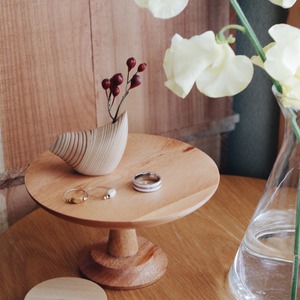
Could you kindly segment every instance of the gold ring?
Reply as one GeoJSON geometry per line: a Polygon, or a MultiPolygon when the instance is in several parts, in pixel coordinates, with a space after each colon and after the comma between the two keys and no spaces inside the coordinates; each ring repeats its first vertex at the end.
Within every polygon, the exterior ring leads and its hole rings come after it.
{"type": "Polygon", "coordinates": [[[82,189],[77,188],[73,188],[73,189],[68,190],[64,195],[65,202],[72,204],[77,204],[82,203],[88,199],[88,194],[82,189]]]}

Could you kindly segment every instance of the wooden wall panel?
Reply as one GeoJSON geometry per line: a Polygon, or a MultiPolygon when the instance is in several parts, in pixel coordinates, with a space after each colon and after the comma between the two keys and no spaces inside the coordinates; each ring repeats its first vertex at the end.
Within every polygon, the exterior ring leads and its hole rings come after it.
{"type": "Polygon", "coordinates": [[[297,1],[293,6],[293,7],[289,9],[289,13],[287,23],[291,25],[299,28],[300,26],[300,1],[297,1]]]}
{"type": "Polygon", "coordinates": [[[81,128],[89,128],[95,126],[95,111],[91,45],[90,36],[90,13],[88,0],[2,0],[0,4],[0,96],[1,128],[3,153],[2,172],[12,169],[18,169],[22,166],[26,165],[49,146],[57,134],[66,130],[81,128]]]}
{"type": "Polygon", "coordinates": [[[164,86],[165,76],[162,65],[165,51],[170,45],[172,37],[176,32],[187,38],[208,30],[217,30],[228,24],[230,15],[229,1],[218,0],[214,1],[200,0],[190,0],[188,5],[184,12],[175,18],[167,20],[154,19],[150,13],[137,7],[133,0],[91,0],[92,24],[92,35],[93,41],[98,123],[100,125],[108,121],[106,109],[106,99],[101,86],[101,80],[118,72],[126,73],[126,58],[133,56],[140,62],[145,61],[148,65],[148,70],[142,74],[143,82],[141,86],[134,90],[128,95],[126,107],[129,113],[129,131],[134,132],[143,132],[168,135],[178,137],[188,130],[198,132],[207,128],[209,122],[229,114],[228,109],[229,99],[219,99],[209,100],[194,89],[187,99],[183,100],[177,97],[164,86]]]}

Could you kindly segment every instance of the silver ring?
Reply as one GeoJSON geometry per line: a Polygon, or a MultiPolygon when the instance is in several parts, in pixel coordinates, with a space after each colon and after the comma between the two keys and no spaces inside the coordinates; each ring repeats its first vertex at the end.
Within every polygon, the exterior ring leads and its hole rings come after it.
{"type": "Polygon", "coordinates": [[[151,192],[156,191],[161,188],[162,182],[161,176],[156,173],[152,172],[145,172],[143,173],[139,173],[134,176],[133,181],[133,186],[135,190],[142,192],[151,192]]]}

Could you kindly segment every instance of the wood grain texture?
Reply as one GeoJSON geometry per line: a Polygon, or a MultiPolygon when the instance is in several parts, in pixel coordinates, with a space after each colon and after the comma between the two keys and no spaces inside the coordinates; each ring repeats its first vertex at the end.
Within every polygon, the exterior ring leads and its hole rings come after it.
{"type": "Polygon", "coordinates": [[[58,156],[76,171],[85,175],[104,175],[113,172],[119,163],[124,153],[126,147],[128,136],[128,120],[127,113],[125,110],[114,123],[110,122],[102,126],[93,129],[82,131],[65,132],[56,139],[54,143],[49,149],[52,153],[58,156]]]}
{"type": "Polygon", "coordinates": [[[126,257],[135,255],[138,251],[138,243],[137,239],[136,230],[132,229],[128,229],[130,230],[110,230],[109,233],[107,249],[107,254],[108,254],[115,257],[126,257]]]}
{"type": "Polygon", "coordinates": [[[64,131],[84,128],[88,129],[96,125],[92,60],[89,0],[55,0],[51,1],[3,0],[0,5],[1,20],[0,25],[0,34],[1,38],[0,49],[0,93],[1,97],[0,106],[0,119],[4,160],[4,169],[18,169],[22,166],[27,165],[38,154],[48,148],[55,136],[64,131]]]}
{"type": "MultiPolygon", "coordinates": [[[[227,287],[227,275],[246,228],[265,186],[265,181],[257,179],[222,175],[219,188],[211,200],[200,209],[186,217],[171,223],[155,227],[138,230],[138,235],[142,236],[161,247],[167,255],[169,263],[167,271],[163,278],[151,286],[131,291],[114,291],[106,290],[108,299],[129,300],[148,299],[194,299],[205,300],[212,299],[217,300],[232,299],[227,287]]],[[[68,222],[54,216],[42,210],[38,209],[14,225],[0,236],[0,258],[1,264],[0,281],[6,283],[0,285],[0,295],[4,300],[23,299],[26,294],[32,287],[45,280],[57,277],[73,276],[80,277],[77,263],[79,254],[85,246],[96,244],[109,233],[107,231],[68,222]]]]}
{"type": "Polygon", "coordinates": [[[108,245],[105,238],[102,242],[85,249],[80,254],[78,263],[81,271],[86,277],[98,283],[103,287],[115,290],[130,290],[144,287],[152,284],[160,279],[165,273],[167,269],[168,260],[166,255],[161,248],[142,237],[137,238],[139,248],[137,253],[134,255],[123,257],[117,257],[110,255],[107,251],[108,245]]]}
{"type": "Polygon", "coordinates": [[[169,138],[159,136],[143,134],[130,134],[124,155],[118,167],[113,173],[103,176],[86,176],[76,173],[59,158],[48,151],[39,156],[29,167],[26,173],[25,180],[26,187],[31,195],[41,206],[55,214],[72,221],[84,224],[113,229],[127,229],[158,225],[183,217],[197,209],[208,201],[218,187],[219,179],[219,172],[213,160],[203,152],[185,143],[169,138]],[[83,203],[75,205],[64,202],[64,193],[71,189],[78,188],[86,190],[92,187],[114,187],[118,193],[114,198],[107,200],[97,200],[89,199],[83,203]],[[143,193],[135,191],[132,186],[133,177],[140,172],[154,172],[160,175],[162,179],[162,186],[158,191],[150,193],[143,193]]]}

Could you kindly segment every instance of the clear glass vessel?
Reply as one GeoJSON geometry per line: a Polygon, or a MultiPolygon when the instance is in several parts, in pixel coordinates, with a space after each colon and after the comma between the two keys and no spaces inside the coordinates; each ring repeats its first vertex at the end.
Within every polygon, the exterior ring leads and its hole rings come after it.
{"type": "MultiPolygon", "coordinates": [[[[278,300],[291,299],[291,290],[293,277],[294,253],[294,249],[296,226],[297,196],[298,191],[300,150],[299,143],[293,130],[291,124],[292,117],[300,113],[293,110],[284,108],[281,104],[282,96],[273,89],[273,91],[278,101],[285,118],[285,128],[283,142],[278,156],[268,179],[265,190],[259,202],[241,243],[229,273],[229,286],[236,299],[261,299],[265,300],[274,299],[278,300]]],[[[298,279],[295,286],[298,287],[298,279]]],[[[297,295],[300,297],[300,290],[297,295]]]]}

